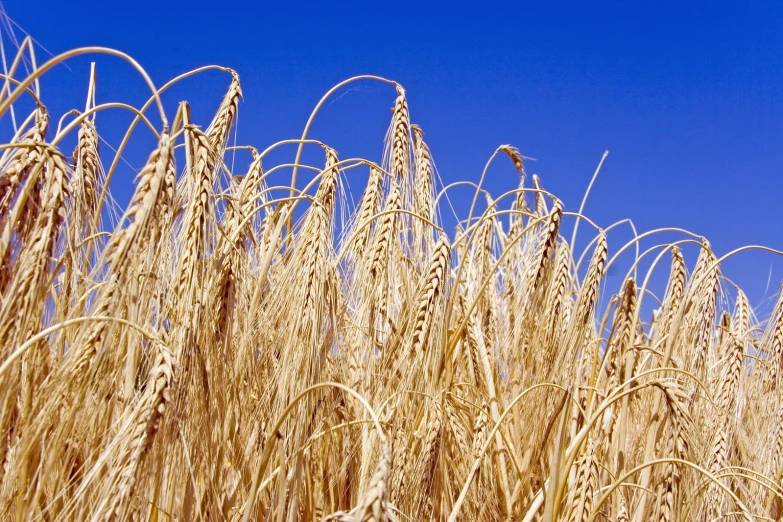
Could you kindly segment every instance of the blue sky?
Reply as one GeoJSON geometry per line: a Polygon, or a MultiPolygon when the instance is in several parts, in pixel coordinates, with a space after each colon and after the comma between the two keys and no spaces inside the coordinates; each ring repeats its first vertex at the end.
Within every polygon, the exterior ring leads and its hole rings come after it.
{"type": "MultiPolygon", "coordinates": [[[[759,243],[783,250],[783,180],[783,5],[779,2],[627,2],[621,3],[557,2],[498,4],[483,2],[464,4],[409,2],[308,3],[156,1],[116,2],[85,0],[79,2],[8,0],[3,5],[10,17],[54,54],[77,46],[98,45],[119,48],[136,58],[159,84],[186,70],[214,62],[237,69],[242,81],[245,99],[240,109],[238,142],[264,146],[281,139],[298,137],[312,107],[333,84],[356,74],[376,74],[399,81],[407,89],[412,120],[422,126],[444,182],[478,178],[486,159],[500,143],[511,143],[533,159],[526,167],[574,211],[604,149],[611,151],[585,210],[602,227],[629,216],[640,230],[676,225],[707,236],[719,255],[741,245],[759,243]]],[[[362,155],[378,161],[394,95],[392,87],[362,82],[329,103],[316,120],[311,136],[331,143],[343,157],[362,155]]],[[[82,106],[90,58],[78,58],[43,81],[43,100],[55,112],[82,106]]],[[[726,265],[727,275],[739,282],[756,302],[763,296],[771,273],[771,293],[783,278],[783,262],[770,255],[748,254],[726,265]]],[[[144,85],[128,66],[112,58],[98,56],[99,102],[116,100],[139,104],[148,96],[144,85]]],[[[172,112],[180,98],[190,100],[196,120],[207,124],[228,83],[227,76],[211,72],[176,89],[165,98],[172,112]]],[[[514,170],[501,163],[491,170],[487,187],[498,194],[515,186],[514,170]]],[[[108,112],[97,121],[111,144],[128,116],[108,112]]],[[[140,135],[134,142],[137,166],[145,159],[151,139],[140,135]]],[[[459,205],[469,204],[471,193],[454,191],[452,201],[459,205]]],[[[610,248],[617,249],[629,236],[622,232],[610,237],[610,248]]],[[[116,190],[130,191],[130,169],[116,190]]],[[[353,191],[359,193],[364,179],[352,173],[353,191]]],[[[291,161],[293,149],[275,157],[277,161],[291,161]]]]}

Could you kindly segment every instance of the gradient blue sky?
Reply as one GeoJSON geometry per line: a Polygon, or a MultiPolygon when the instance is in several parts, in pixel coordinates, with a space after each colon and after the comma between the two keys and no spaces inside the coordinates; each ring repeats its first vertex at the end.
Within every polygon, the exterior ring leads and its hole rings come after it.
{"type": "MultiPolygon", "coordinates": [[[[494,4],[488,1],[465,4],[410,2],[267,2],[97,1],[5,0],[8,15],[54,54],[77,46],[100,45],[118,48],[135,57],[159,84],[184,71],[213,62],[239,70],[245,94],[239,117],[239,142],[264,147],[274,141],[298,136],[314,104],[333,84],[356,74],[376,74],[400,81],[407,89],[412,120],[422,126],[444,183],[462,179],[477,180],[487,158],[500,143],[510,143],[537,160],[526,165],[574,211],[604,149],[611,151],[585,212],[602,226],[630,216],[640,230],[677,225],[707,236],[719,255],[739,246],[760,243],[783,250],[783,148],[783,3],[770,1],[738,2],[555,2],[494,4]]],[[[342,157],[362,155],[378,160],[395,92],[388,86],[363,82],[334,99],[319,115],[311,135],[335,145],[342,157]]],[[[741,283],[756,301],[764,296],[769,278],[773,293],[783,278],[783,262],[770,255],[748,254],[726,265],[727,275],[741,283]]],[[[81,106],[90,58],[76,59],[43,82],[43,99],[54,111],[81,106]]],[[[112,58],[98,57],[99,102],[118,100],[138,104],[148,96],[144,85],[127,66],[112,58]]],[[[165,98],[172,108],[180,98],[191,101],[196,119],[206,125],[227,85],[227,76],[212,72],[173,91],[165,98]]],[[[501,163],[491,170],[487,188],[499,193],[516,186],[513,170],[501,163]]],[[[128,116],[117,114],[98,118],[110,142],[128,116]]],[[[610,248],[618,248],[629,236],[622,232],[610,237],[610,248]]],[[[473,194],[455,191],[452,200],[464,206],[473,194]]],[[[136,140],[140,151],[149,145],[148,137],[136,140]]],[[[290,162],[293,149],[274,159],[290,162]]],[[[355,193],[364,181],[353,175],[355,193]]]]}

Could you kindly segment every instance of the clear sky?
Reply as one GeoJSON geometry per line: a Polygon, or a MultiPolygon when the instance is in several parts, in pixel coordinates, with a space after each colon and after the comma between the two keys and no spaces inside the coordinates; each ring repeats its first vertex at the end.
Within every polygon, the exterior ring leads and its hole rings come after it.
{"type": "MultiPolygon", "coordinates": [[[[238,142],[263,147],[279,139],[298,137],[314,103],[334,84],[356,74],[376,74],[399,81],[407,89],[412,121],[422,126],[443,182],[477,178],[487,158],[500,143],[511,143],[533,159],[526,167],[574,211],[604,149],[611,151],[585,210],[602,227],[629,216],[640,230],[676,225],[707,236],[719,255],[744,244],[763,244],[783,250],[783,148],[783,3],[774,1],[714,2],[576,2],[502,3],[358,2],[242,2],[5,0],[7,14],[54,54],[77,46],[98,45],[119,48],[136,58],[159,84],[184,71],[213,62],[237,69],[245,92],[240,110],[238,142]]],[[[343,158],[360,155],[379,160],[395,91],[388,86],[363,82],[337,96],[319,115],[311,136],[332,143],[343,158]]],[[[742,284],[753,300],[763,297],[771,273],[771,293],[783,278],[783,260],[752,253],[726,265],[727,275],[742,284]]],[[[83,105],[89,58],[74,60],[42,83],[45,104],[62,110],[83,105]]],[[[138,104],[148,96],[143,84],[128,66],[108,57],[98,57],[99,102],[118,100],[138,104]]],[[[212,72],[170,93],[167,104],[188,98],[200,123],[207,124],[228,83],[227,76],[212,72]]],[[[498,193],[515,187],[514,172],[506,164],[492,168],[488,188],[498,193]]],[[[98,118],[111,143],[113,127],[128,120],[124,114],[98,118]]],[[[473,194],[454,191],[452,201],[464,206],[473,194]]],[[[610,237],[610,250],[629,237],[623,233],[610,237]]],[[[364,181],[354,176],[354,192],[358,194],[364,181]]],[[[291,161],[293,149],[276,159],[291,161]]],[[[150,147],[141,136],[137,146],[150,147]]]]}

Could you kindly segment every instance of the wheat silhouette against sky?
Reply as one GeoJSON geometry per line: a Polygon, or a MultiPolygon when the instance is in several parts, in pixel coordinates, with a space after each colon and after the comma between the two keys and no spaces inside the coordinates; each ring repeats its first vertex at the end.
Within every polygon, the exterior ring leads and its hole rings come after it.
{"type": "Polygon", "coordinates": [[[291,24],[275,27],[289,9],[205,11],[165,3],[158,11],[96,4],[74,13],[57,4],[45,9],[6,5],[2,20],[0,191],[0,520],[401,521],[783,521],[783,306],[780,222],[780,73],[771,65],[782,46],[772,6],[715,13],[668,7],[612,11],[610,35],[587,23],[605,12],[440,11],[424,6],[405,22],[376,19],[371,8],[296,11],[291,24]]]}

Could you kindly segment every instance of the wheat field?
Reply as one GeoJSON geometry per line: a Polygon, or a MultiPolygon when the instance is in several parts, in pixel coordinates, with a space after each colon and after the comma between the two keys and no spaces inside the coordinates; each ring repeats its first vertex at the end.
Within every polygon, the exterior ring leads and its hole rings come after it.
{"type": "Polygon", "coordinates": [[[192,121],[188,103],[166,108],[159,97],[168,88],[217,67],[198,69],[156,87],[140,66],[118,51],[96,48],[74,49],[24,72],[19,63],[36,63],[29,38],[10,62],[0,99],[0,114],[5,120],[22,99],[35,105],[29,114],[14,113],[16,133],[0,152],[0,519],[10,521],[474,521],[778,521],[783,517],[783,295],[764,318],[757,318],[745,294],[721,273],[722,260],[704,237],[677,229],[678,240],[656,243],[656,230],[609,249],[606,231],[544,189],[540,178],[526,175],[524,156],[513,146],[501,144],[488,160],[518,179],[517,189],[491,196],[483,187],[486,172],[469,181],[476,196],[460,209],[457,227],[442,225],[446,195],[421,129],[411,122],[405,89],[394,81],[368,76],[349,79],[328,92],[313,112],[303,135],[262,148],[240,145],[236,120],[242,94],[238,72],[223,67],[228,91],[215,95],[215,116],[208,122],[192,121]],[[95,105],[95,75],[86,88],[86,107],[57,122],[37,94],[48,70],[69,58],[88,53],[114,54],[130,62],[151,88],[145,106],[95,105]],[[319,108],[338,90],[355,81],[379,82],[387,88],[393,116],[376,160],[349,158],[307,134],[319,108]],[[109,185],[131,134],[144,130],[158,140],[137,177],[128,207],[117,210],[109,185]],[[116,152],[102,146],[99,114],[106,108],[131,110],[135,118],[116,152]],[[632,259],[620,288],[609,287],[605,276],[622,259],[632,259]],[[289,151],[294,163],[267,164],[265,156],[278,148],[289,151]],[[312,165],[302,161],[303,151],[320,151],[322,162],[312,165]],[[60,142],[76,135],[76,150],[63,150],[60,142]],[[669,278],[660,289],[653,288],[654,272],[669,278]]]}

